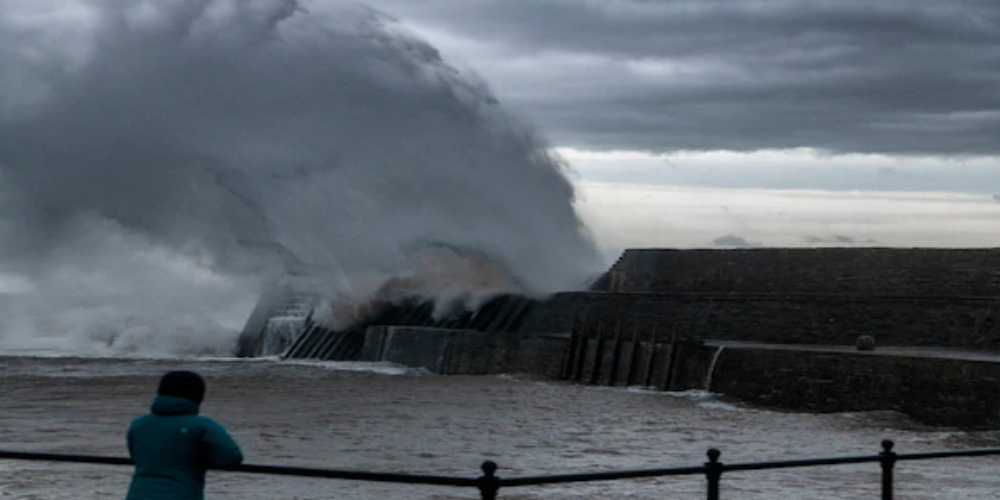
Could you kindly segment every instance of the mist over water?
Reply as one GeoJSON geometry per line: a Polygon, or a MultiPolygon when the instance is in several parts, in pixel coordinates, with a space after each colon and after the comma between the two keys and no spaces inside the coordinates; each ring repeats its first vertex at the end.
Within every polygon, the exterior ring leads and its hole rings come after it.
{"type": "Polygon", "coordinates": [[[433,48],[405,32],[398,22],[369,8],[348,3],[316,13],[297,1],[173,0],[156,2],[0,3],[0,239],[0,275],[26,285],[5,300],[0,349],[43,348],[77,352],[207,354],[227,352],[263,285],[302,274],[332,300],[363,300],[394,279],[421,293],[461,295],[476,290],[516,290],[537,294],[580,287],[604,265],[573,207],[574,193],[563,164],[531,128],[505,111],[482,82],[447,65],[433,48]]]}

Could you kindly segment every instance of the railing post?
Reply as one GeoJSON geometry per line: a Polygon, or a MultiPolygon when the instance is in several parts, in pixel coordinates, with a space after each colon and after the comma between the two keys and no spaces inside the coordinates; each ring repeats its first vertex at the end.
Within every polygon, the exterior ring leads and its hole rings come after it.
{"type": "Polygon", "coordinates": [[[478,487],[480,491],[482,500],[496,500],[499,488],[499,479],[495,474],[498,467],[496,463],[492,461],[486,461],[482,463],[481,468],[484,474],[478,478],[479,483],[478,487]]]}
{"type": "Polygon", "coordinates": [[[882,500],[893,500],[893,469],[897,458],[895,453],[893,452],[894,442],[890,440],[883,440],[881,444],[883,450],[880,454],[880,461],[882,472],[882,500]]]}
{"type": "Polygon", "coordinates": [[[708,500],[720,500],[720,494],[719,490],[723,464],[718,461],[721,453],[718,449],[713,448],[708,450],[707,454],[709,461],[704,464],[706,468],[706,477],[708,482],[707,489],[707,496],[708,500]]]}

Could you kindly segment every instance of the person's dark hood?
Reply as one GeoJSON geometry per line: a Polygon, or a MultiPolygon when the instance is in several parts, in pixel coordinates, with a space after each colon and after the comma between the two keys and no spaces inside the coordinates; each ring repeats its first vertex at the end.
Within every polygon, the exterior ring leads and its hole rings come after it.
{"type": "Polygon", "coordinates": [[[188,371],[173,371],[166,374],[161,378],[157,392],[158,395],[179,397],[187,399],[198,405],[203,401],[205,390],[205,383],[201,376],[196,373],[188,371]]]}
{"type": "Polygon", "coordinates": [[[150,410],[153,414],[170,416],[177,415],[197,415],[200,410],[200,405],[186,398],[163,395],[157,395],[154,399],[151,405],[150,410]]]}

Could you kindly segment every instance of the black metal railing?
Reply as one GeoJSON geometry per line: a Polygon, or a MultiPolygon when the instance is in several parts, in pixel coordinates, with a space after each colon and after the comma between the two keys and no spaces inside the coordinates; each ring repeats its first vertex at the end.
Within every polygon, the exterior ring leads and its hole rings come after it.
{"type": "MultiPolygon", "coordinates": [[[[881,442],[882,452],[872,455],[726,464],[720,461],[721,452],[714,448],[707,451],[708,461],[699,466],[516,477],[504,479],[496,475],[498,467],[495,462],[487,461],[481,464],[482,475],[475,478],[398,473],[388,473],[263,465],[245,465],[216,469],[230,472],[350,480],[474,488],[478,489],[482,500],[495,500],[501,488],[505,488],[671,476],[704,475],[707,482],[707,500],[719,500],[722,475],[731,472],[869,463],[879,463],[881,470],[881,500],[893,500],[894,466],[900,461],[1000,455],[1000,448],[989,448],[898,454],[893,451],[894,444],[890,439],[881,442]]],[[[134,465],[133,461],[128,458],[82,455],[8,451],[0,451],[0,459],[63,462],[112,465],[134,465]]]]}

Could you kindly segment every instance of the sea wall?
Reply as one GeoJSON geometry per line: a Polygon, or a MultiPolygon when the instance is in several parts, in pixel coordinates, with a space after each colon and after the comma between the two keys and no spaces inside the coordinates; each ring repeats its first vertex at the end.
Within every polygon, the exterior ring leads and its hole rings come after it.
{"type": "Polygon", "coordinates": [[[557,294],[531,311],[520,328],[524,332],[569,332],[577,321],[594,327],[601,325],[670,338],[676,336],[706,340],[735,340],[787,344],[853,345],[858,335],[873,335],[880,345],[925,346],[1000,351],[1000,298],[889,297],[752,295],[583,292],[557,294]]]}
{"type": "Polygon", "coordinates": [[[847,249],[628,250],[609,272],[601,291],[559,293],[527,311],[516,334],[405,327],[372,327],[367,330],[364,359],[422,367],[436,373],[463,374],[526,373],[599,385],[643,385],[662,390],[707,389],[768,407],[820,412],[896,410],[928,424],[973,428],[1000,428],[1000,361],[987,354],[961,359],[905,349],[919,347],[1000,352],[1000,249],[964,250],[851,248],[847,249]],[[879,346],[874,352],[858,352],[852,346],[860,335],[873,335],[879,346]]]}
{"type": "Polygon", "coordinates": [[[867,352],[807,349],[801,347],[760,346],[756,347],[725,347],[718,357],[711,379],[711,391],[764,406],[799,411],[828,412],[893,410],[901,412],[920,422],[934,425],[967,428],[1000,428],[1000,362],[996,359],[961,359],[914,353],[867,352]]]}

